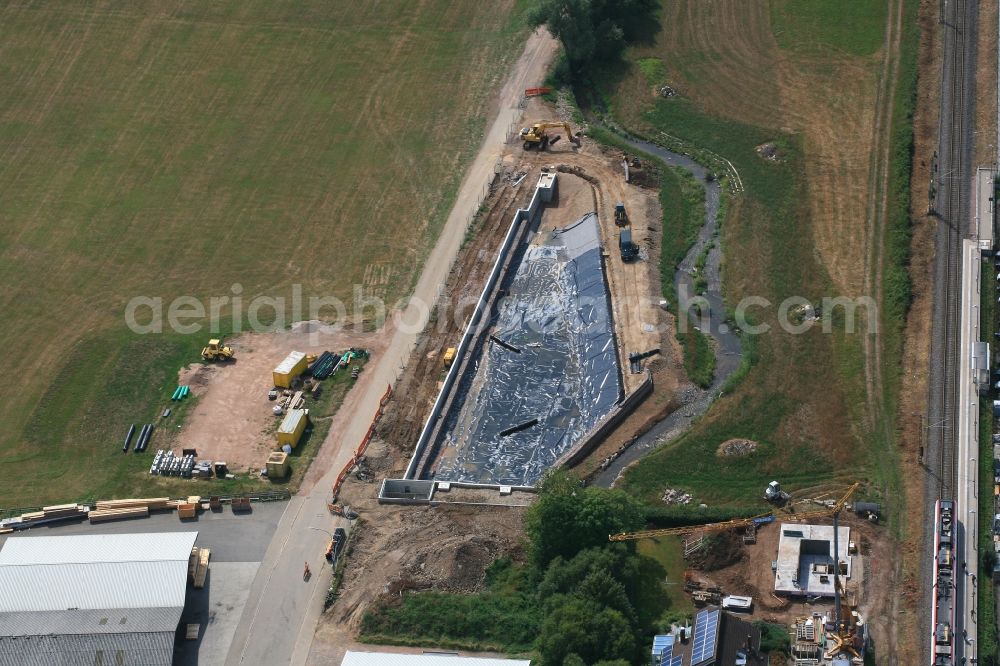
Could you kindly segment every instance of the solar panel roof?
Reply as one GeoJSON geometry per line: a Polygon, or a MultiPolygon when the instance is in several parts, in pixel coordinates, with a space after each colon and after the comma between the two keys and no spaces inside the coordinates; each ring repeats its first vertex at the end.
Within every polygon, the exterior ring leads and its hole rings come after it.
{"type": "Polygon", "coordinates": [[[693,642],[691,664],[697,666],[711,660],[715,656],[719,632],[719,623],[721,614],[720,610],[703,610],[696,615],[693,642]]]}

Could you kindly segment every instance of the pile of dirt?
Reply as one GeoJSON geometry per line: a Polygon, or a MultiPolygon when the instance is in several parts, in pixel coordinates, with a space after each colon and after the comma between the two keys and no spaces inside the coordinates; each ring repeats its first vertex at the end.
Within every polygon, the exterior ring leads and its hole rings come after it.
{"type": "Polygon", "coordinates": [[[759,156],[770,161],[779,163],[785,161],[784,153],[775,142],[767,142],[756,147],[756,151],[759,156]]]}
{"type": "Polygon", "coordinates": [[[743,439],[730,439],[721,443],[717,450],[717,456],[721,458],[728,457],[741,457],[749,455],[755,452],[759,444],[753,440],[743,439]]]}
{"type": "Polygon", "coordinates": [[[680,490],[667,488],[661,498],[664,503],[668,505],[685,505],[690,503],[694,499],[691,495],[680,490]]]}
{"type": "Polygon", "coordinates": [[[696,570],[709,572],[729,567],[740,562],[744,558],[742,536],[735,531],[721,533],[704,536],[705,546],[691,555],[690,562],[691,566],[696,570]]]}

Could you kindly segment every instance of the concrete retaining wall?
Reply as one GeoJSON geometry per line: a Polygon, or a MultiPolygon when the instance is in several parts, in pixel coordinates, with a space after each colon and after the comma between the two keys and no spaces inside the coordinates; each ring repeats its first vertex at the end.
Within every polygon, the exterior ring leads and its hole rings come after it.
{"type": "Polygon", "coordinates": [[[651,372],[646,368],[644,381],[630,394],[623,400],[575,446],[558,460],[553,467],[557,468],[562,466],[571,467],[579,463],[619,425],[628,415],[652,393],[653,383],[651,372]]]}
{"type": "Polygon", "coordinates": [[[543,173],[540,177],[533,196],[527,209],[520,209],[516,212],[478,302],[456,351],[456,356],[446,376],[442,387],[419,437],[405,475],[405,479],[416,479],[421,461],[443,415],[456,380],[460,377],[468,360],[468,355],[488,313],[488,304],[493,298],[495,288],[509,267],[509,256],[516,247],[515,241],[524,227],[533,223],[543,203],[551,200],[557,186],[556,173],[543,173]]]}

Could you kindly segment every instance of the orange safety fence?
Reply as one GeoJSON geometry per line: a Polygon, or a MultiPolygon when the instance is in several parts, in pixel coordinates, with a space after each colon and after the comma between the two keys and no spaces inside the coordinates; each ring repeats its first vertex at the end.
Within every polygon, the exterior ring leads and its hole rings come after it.
{"type": "Polygon", "coordinates": [[[540,87],[529,88],[525,89],[524,96],[530,97],[542,95],[546,94],[552,91],[552,87],[544,86],[540,87]]]}
{"type": "Polygon", "coordinates": [[[351,459],[347,463],[338,476],[332,487],[332,498],[331,503],[335,503],[341,486],[353,467],[357,464],[359,460],[364,454],[374,434],[377,422],[382,415],[385,407],[391,396],[393,386],[389,385],[379,402],[379,406],[366,433],[351,459]]]}

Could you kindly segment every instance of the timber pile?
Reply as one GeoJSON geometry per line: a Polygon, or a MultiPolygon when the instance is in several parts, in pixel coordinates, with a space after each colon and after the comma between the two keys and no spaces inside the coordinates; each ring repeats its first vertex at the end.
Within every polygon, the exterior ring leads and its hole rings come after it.
{"type": "Polygon", "coordinates": [[[26,529],[33,526],[86,516],[89,509],[86,505],[67,504],[47,506],[38,511],[28,512],[7,520],[0,521],[0,527],[6,530],[26,529]]]}
{"type": "Polygon", "coordinates": [[[161,497],[157,498],[138,498],[115,500],[110,500],[98,501],[95,508],[100,511],[130,508],[145,508],[149,510],[173,509],[177,505],[167,497],[161,497]]]}
{"type": "Polygon", "coordinates": [[[210,553],[210,549],[206,548],[193,547],[189,559],[189,566],[188,570],[189,578],[195,588],[200,589],[204,587],[209,567],[210,553]]]}
{"type": "Polygon", "coordinates": [[[89,518],[91,524],[121,519],[140,517],[147,517],[149,514],[149,508],[144,506],[138,507],[132,507],[109,509],[102,509],[94,510],[89,512],[89,518]]]}

